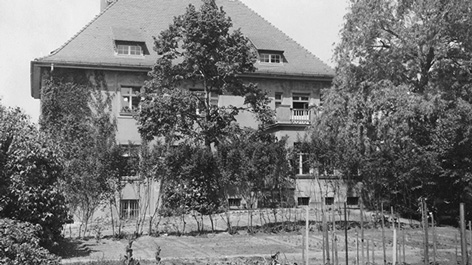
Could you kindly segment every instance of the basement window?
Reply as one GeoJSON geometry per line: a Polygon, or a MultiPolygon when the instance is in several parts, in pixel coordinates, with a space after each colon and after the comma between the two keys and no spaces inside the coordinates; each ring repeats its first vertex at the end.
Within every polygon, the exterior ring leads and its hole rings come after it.
{"type": "Polygon", "coordinates": [[[360,197],[347,197],[347,201],[346,202],[348,206],[358,206],[359,198],[360,197]]]}
{"type": "Polygon", "coordinates": [[[230,208],[236,207],[240,207],[241,205],[241,200],[243,199],[239,198],[230,198],[229,197],[228,202],[230,208]]]}
{"type": "Polygon", "coordinates": [[[139,200],[135,199],[130,199],[132,200],[121,200],[120,202],[121,214],[121,218],[126,219],[133,219],[139,216],[139,200]]]}
{"type": "Polygon", "coordinates": [[[334,197],[325,197],[325,205],[333,205],[334,203],[334,197]]]}
{"type": "Polygon", "coordinates": [[[309,205],[310,197],[299,197],[297,198],[298,204],[298,206],[305,206],[309,205]]]}

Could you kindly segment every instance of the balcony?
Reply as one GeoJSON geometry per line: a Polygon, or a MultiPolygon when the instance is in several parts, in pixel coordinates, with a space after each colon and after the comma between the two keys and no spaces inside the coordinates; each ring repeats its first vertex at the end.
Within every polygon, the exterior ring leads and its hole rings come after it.
{"type": "Polygon", "coordinates": [[[313,111],[309,109],[294,109],[290,107],[281,106],[276,109],[276,123],[279,124],[292,124],[309,125],[311,122],[311,118],[313,114],[313,111]]]}

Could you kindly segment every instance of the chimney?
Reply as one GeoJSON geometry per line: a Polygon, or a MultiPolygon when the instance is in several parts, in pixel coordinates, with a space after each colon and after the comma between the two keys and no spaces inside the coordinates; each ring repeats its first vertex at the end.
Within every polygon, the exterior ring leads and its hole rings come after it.
{"type": "Polygon", "coordinates": [[[115,1],[117,0],[100,0],[100,12],[104,12],[102,11],[104,10],[111,4],[115,1]]]}

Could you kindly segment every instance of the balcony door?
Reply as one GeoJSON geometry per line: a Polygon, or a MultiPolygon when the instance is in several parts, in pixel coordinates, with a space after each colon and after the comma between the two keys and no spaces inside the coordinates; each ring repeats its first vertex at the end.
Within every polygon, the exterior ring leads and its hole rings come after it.
{"type": "Polygon", "coordinates": [[[309,102],[309,94],[293,94],[292,97],[292,112],[291,119],[293,123],[309,123],[310,120],[309,115],[309,108],[308,110],[309,102]]]}

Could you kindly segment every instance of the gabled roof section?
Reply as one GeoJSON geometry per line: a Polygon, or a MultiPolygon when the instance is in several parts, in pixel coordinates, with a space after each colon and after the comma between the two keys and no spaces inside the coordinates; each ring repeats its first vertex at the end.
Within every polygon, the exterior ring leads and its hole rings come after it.
{"type": "MultiPolygon", "coordinates": [[[[173,17],[184,13],[190,3],[198,7],[202,4],[202,0],[118,0],[107,8],[61,47],[45,57],[37,59],[35,62],[74,65],[135,67],[141,68],[150,67],[154,64],[157,58],[157,53],[153,51],[142,58],[129,58],[116,55],[114,51],[114,40],[144,42],[150,50],[154,47],[153,36],[157,36],[173,22],[173,17]]],[[[261,73],[281,75],[330,77],[334,76],[334,71],[327,65],[296,42],[260,16],[238,0],[216,0],[217,5],[222,7],[232,20],[234,29],[239,28],[251,41],[257,49],[283,51],[286,62],[282,65],[276,67],[264,64],[256,63],[257,73],[261,73]]]]}

